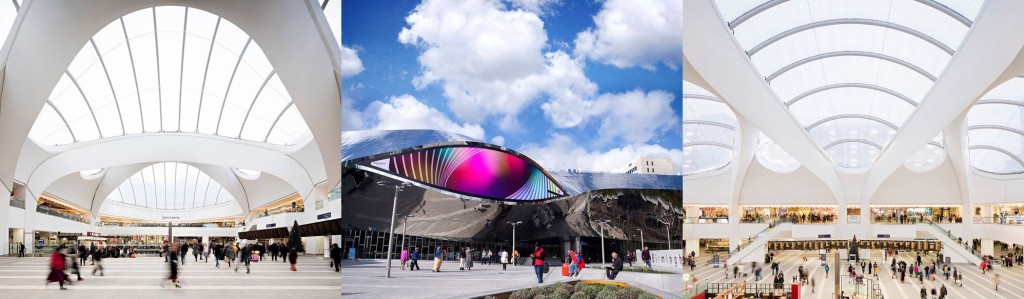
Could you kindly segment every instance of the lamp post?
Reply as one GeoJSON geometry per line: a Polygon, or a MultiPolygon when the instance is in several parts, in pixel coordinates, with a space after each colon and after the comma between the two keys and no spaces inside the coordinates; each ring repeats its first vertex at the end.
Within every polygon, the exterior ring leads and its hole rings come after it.
{"type": "Polygon", "coordinates": [[[383,187],[393,187],[395,190],[393,203],[393,207],[391,215],[391,220],[390,224],[388,245],[387,254],[386,278],[390,278],[393,247],[394,231],[394,223],[397,205],[397,200],[399,192],[405,187],[411,185],[407,182],[396,183],[388,181],[381,181],[376,184],[383,187]]]}
{"type": "MultiPolygon", "coordinates": [[[[513,254],[515,251],[515,240],[516,230],[516,226],[522,224],[522,221],[519,221],[515,222],[506,222],[512,225],[513,229],[513,234],[511,248],[513,254]]],[[[513,262],[513,266],[516,266],[517,264],[514,260],[513,262]]]]}
{"type": "Polygon", "coordinates": [[[405,242],[407,234],[407,226],[408,218],[412,217],[416,217],[413,215],[406,215],[404,216],[403,227],[402,242],[400,248],[405,251],[405,242]]]}
{"type": "Polygon", "coordinates": [[[606,224],[611,221],[609,220],[599,220],[595,222],[600,226],[601,248],[601,253],[602,267],[606,267],[605,257],[604,236],[603,237],[605,227],[603,226],[606,224]]]}

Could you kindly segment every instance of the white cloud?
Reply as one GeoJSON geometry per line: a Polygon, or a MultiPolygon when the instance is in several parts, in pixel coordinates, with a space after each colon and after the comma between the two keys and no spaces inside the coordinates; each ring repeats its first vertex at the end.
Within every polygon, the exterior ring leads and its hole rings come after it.
{"type": "Polygon", "coordinates": [[[480,125],[467,123],[459,124],[451,120],[442,112],[426,105],[410,95],[407,94],[389,98],[387,102],[376,101],[370,104],[366,111],[370,114],[374,115],[377,122],[373,129],[378,130],[419,129],[426,129],[439,130],[457,133],[481,140],[485,140],[485,131],[480,125]]]}
{"type": "Polygon", "coordinates": [[[491,139],[491,143],[496,145],[503,146],[504,146],[505,140],[503,136],[496,136],[491,139]]]}
{"type": "Polygon", "coordinates": [[[514,7],[538,14],[543,14],[548,11],[549,8],[560,2],[560,0],[508,0],[514,7]]]}
{"type": "Polygon", "coordinates": [[[342,130],[345,131],[361,130],[364,128],[364,124],[363,113],[353,107],[353,102],[351,99],[343,97],[342,100],[341,119],[342,121],[342,130]]]}
{"type": "Polygon", "coordinates": [[[597,27],[578,33],[575,43],[575,54],[621,68],[639,67],[653,71],[660,62],[671,68],[676,69],[682,64],[682,12],[683,0],[647,0],[643,1],[621,0],[609,0],[604,3],[601,11],[593,18],[597,27]]]}
{"type": "Polygon", "coordinates": [[[601,135],[599,140],[604,143],[611,142],[617,138],[630,143],[639,142],[646,142],[654,138],[660,133],[676,127],[680,123],[672,106],[674,95],[666,91],[656,90],[645,93],[643,90],[636,89],[625,93],[605,94],[599,95],[590,107],[589,113],[601,122],[599,131],[601,135]]]}
{"type": "Polygon", "coordinates": [[[671,158],[675,172],[680,172],[683,159],[682,150],[678,148],[668,149],[658,145],[639,143],[628,144],[622,147],[610,149],[606,151],[590,151],[582,147],[570,137],[562,134],[555,134],[542,145],[534,144],[526,144],[519,151],[527,155],[548,170],[582,169],[592,171],[615,171],[625,166],[638,156],[642,155],[667,157],[671,158]]]}
{"type": "Polygon", "coordinates": [[[349,48],[342,45],[341,48],[341,73],[342,77],[348,77],[356,75],[360,73],[365,69],[355,49],[349,48]]]}
{"type": "MultiPolygon", "coordinates": [[[[401,31],[398,38],[401,43],[419,46],[422,52],[418,58],[423,72],[412,80],[415,87],[421,89],[432,84],[441,84],[449,107],[459,119],[480,123],[490,117],[500,117],[502,130],[515,130],[518,113],[545,95],[555,98],[589,97],[596,91],[596,86],[583,74],[583,64],[561,51],[544,53],[547,35],[537,14],[523,10],[506,10],[505,5],[496,0],[477,0],[455,1],[425,0],[406,19],[408,26],[401,31]]],[[[579,123],[575,118],[551,118],[559,127],[567,127],[579,123]]]]}

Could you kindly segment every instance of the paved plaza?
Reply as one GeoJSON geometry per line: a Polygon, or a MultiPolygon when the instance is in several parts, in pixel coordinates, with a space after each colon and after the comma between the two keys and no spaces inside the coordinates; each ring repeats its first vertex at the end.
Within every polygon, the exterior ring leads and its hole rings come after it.
{"type": "MultiPolygon", "coordinates": [[[[342,293],[344,298],[467,298],[498,292],[538,286],[532,266],[508,266],[508,270],[503,271],[500,264],[483,265],[475,262],[471,271],[459,271],[457,261],[445,261],[442,265],[442,271],[437,273],[431,271],[432,260],[424,260],[419,263],[423,270],[416,271],[400,270],[399,261],[393,261],[391,279],[385,278],[386,262],[381,260],[361,260],[357,261],[343,261],[342,277],[344,282],[342,293]]],[[[676,272],[675,274],[658,274],[627,272],[620,272],[616,280],[644,289],[664,298],[680,298],[682,291],[681,270],[665,267],[655,266],[656,270],[676,272]]],[[[603,270],[593,269],[584,269],[578,277],[570,278],[561,275],[559,268],[552,267],[550,272],[545,275],[544,284],[577,280],[605,280],[603,270]]],[[[595,263],[587,266],[596,266],[601,264],[595,263]]]]}
{"type": "Polygon", "coordinates": [[[341,280],[338,273],[328,267],[330,261],[316,257],[300,257],[297,266],[298,272],[289,271],[289,264],[279,261],[265,261],[251,264],[251,273],[246,275],[244,265],[236,273],[224,264],[217,268],[212,260],[208,263],[203,261],[195,262],[190,254],[186,264],[178,268],[182,287],[177,289],[164,278],[169,275],[168,265],[159,257],[103,259],[105,276],[92,276],[93,267],[88,262],[81,268],[84,280],[67,286],[69,290],[60,290],[56,282],[44,287],[49,267],[49,258],[32,258],[0,257],[0,298],[116,299],[121,298],[139,299],[186,298],[272,298],[276,299],[295,298],[340,298],[341,280]],[[161,281],[168,282],[166,289],[160,286],[161,281]]]}
{"type": "MultiPolygon", "coordinates": [[[[979,267],[965,263],[955,263],[953,264],[964,277],[963,287],[954,286],[952,277],[947,281],[938,271],[935,282],[925,279],[923,285],[930,292],[932,288],[939,289],[944,283],[949,293],[948,298],[1022,298],[1024,294],[1024,269],[1020,266],[1009,268],[996,266],[994,271],[982,275],[979,267]],[[995,291],[992,283],[993,273],[1000,273],[1000,281],[999,291],[995,291]]],[[[784,251],[775,257],[786,277],[786,283],[791,283],[791,276],[796,274],[799,267],[804,266],[809,272],[810,277],[814,277],[817,283],[812,293],[808,285],[802,288],[800,298],[831,298],[835,288],[832,278],[837,273],[836,269],[830,269],[829,278],[825,279],[824,268],[817,259],[817,252],[806,252],[809,261],[802,261],[802,251],[784,251]]],[[[871,261],[877,261],[881,272],[877,280],[882,286],[881,290],[885,298],[918,298],[922,285],[917,278],[911,279],[909,272],[905,283],[901,284],[899,278],[891,279],[890,261],[883,261],[880,256],[872,256],[871,261]]],[[[698,256],[696,269],[692,274],[696,275],[701,283],[732,283],[740,281],[732,276],[730,267],[729,279],[725,279],[725,274],[722,268],[712,268],[706,264],[711,257],[710,253],[698,256]]],[[[763,279],[756,283],[771,283],[771,268],[761,263],[763,279]]],[[[912,263],[916,255],[911,252],[901,252],[897,260],[912,263]]],[[[740,272],[750,273],[750,263],[740,265],[740,272]]],[[[922,257],[924,263],[930,264],[935,257],[931,255],[922,257]]],[[[753,275],[749,273],[747,277],[740,277],[750,283],[754,281],[753,275]]],[[[848,264],[843,263],[838,272],[844,272],[848,264]]],[[[829,266],[834,267],[833,260],[829,254],[829,266]]],[[[858,265],[857,272],[861,272],[858,265]]]]}

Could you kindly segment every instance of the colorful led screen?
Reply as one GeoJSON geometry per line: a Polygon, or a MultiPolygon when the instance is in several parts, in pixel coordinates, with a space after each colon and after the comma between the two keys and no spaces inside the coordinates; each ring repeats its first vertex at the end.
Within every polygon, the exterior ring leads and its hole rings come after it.
{"type": "Polygon", "coordinates": [[[565,192],[543,171],[534,163],[516,155],[488,148],[456,146],[424,149],[369,162],[369,166],[448,191],[480,198],[514,201],[532,201],[549,199],[564,196],[565,192]]]}

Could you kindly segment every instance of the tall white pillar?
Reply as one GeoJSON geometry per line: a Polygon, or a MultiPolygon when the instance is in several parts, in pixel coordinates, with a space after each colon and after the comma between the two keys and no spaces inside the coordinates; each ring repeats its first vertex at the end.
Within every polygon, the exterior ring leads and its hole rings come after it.
{"type": "Polygon", "coordinates": [[[30,253],[34,252],[35,234],[34,227],[37,205],[36,199],[31,196],[30,195],[26,187],[19,185],[15,185],[13,189],[14,197],[25,202],[24,225],[23,237],[26,243],[25,250],[26,253],[30,253]]]}
{"type": "Polygon", "coordinates": [[[981,242],[980,247],[980,251],[982,255],[993,255],[994,257],[994,240],[990,239],[982,239],[981,242]]]}
{"type": "Polygon", "coordinates": [[[3,199],[0,199],[0,256],[9,254],[10,244],[9,239],[13,237],[9,235],[11,226],[9,218],[10,208],[10,196],[0,196],[3,199]]]}
{"type": "Polygon", "coordinates": [[[203,237],[202,235],[201,242],[202,244],[206,244],[208,246],[210,242],[209,240],[209,236],[204,235],[203,237]]]}
{"type": "MultiPolygon", "coordinates": [[[[317,218],[318,211],[316,205],[317,201],[324,201],[326,202],[329,190],[327,184],[323,183],[315,186],[308,196],[304,199],[304,208],[303,217],[306,222],[300,221],[299,225],[317,222],[317,218]]],[[[303,238],[305,246],[305,251],[307,255],[318,254],[318,250],[323,250],[322,244],[316,236],[303,238]]]]}
{"type": "Polygon", "coordinates": [[[687,240],[686,241],[686,247],[684,251],[684,255],[688,256],[691,252],[695,253],[695,256],[700,256],[700,252],[699,247],[700,239],[689,239],[687,240]]]}

